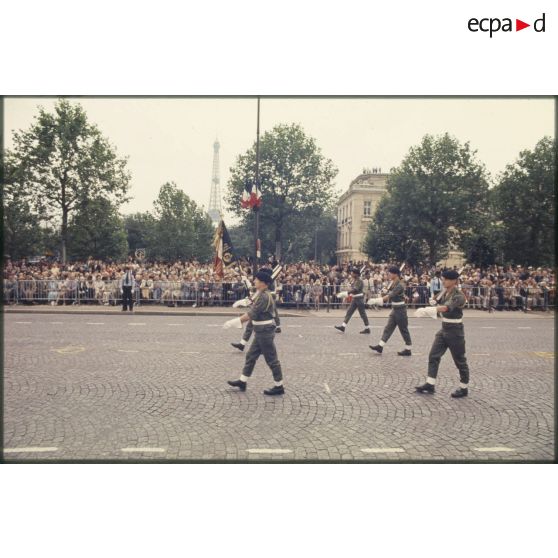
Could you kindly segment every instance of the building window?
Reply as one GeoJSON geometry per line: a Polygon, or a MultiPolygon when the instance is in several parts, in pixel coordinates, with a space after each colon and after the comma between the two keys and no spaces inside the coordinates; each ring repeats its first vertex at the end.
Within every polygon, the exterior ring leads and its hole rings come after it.
{"type": "Polygon", "coordinates": [[[371,216],[372,208],[372,202],[370,201],[364,201],[364,216],[371,216]]]}

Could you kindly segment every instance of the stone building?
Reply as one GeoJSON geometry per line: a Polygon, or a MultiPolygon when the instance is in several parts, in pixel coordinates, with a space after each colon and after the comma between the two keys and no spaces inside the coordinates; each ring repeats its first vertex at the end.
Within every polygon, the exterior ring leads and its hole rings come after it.
{"type": "Polygon", "coordinates": [[[364,173],[356,177],[350,184],[348,189],[339,199],[337,206],[337,248],[336,252],[338,264],[352,260],[352,261],[367,260],[368,256],[362,252],[362,244],[366,235],[373,214],[381,197],[385,194],[388,174],[381,173],[381,169],[374,169],[369,172],[366,168],[364,173]]]}

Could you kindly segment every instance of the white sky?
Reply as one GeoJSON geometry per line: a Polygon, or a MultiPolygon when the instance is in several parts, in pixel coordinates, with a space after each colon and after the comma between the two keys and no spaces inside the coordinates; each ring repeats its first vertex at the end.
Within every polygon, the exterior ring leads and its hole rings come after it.
{"type": "MultiPolygon", "coordinates": [[[[336,182],[338,193],[343,192],[364,167],[381,167],[383,172],[398,165],[410,147],[418,143],[424,134],[450,133],[462,141],[469,141],[493,177],[502,171],[506,164],[514,161],[522,149],[531,148],[545,135],[554,136],[554,102],[550,99],[318,99],[263,99],[261,103],[261,133],[280,123],[300,123],[308,134],[314,137],[325,156],[331,158],[339,170],[336,182]]],[[[161,185],[172,180],[198,203],[207,207],[209,202],[214,141],[217,136],[221,144],[220,155],[221,186],[223,193],[235,158],[251,146],[256,137],[256,100],[225,98],[81,98],[73,100],[82,104],[90,118],[117,148],[119,155],[129,155],[129,168],[132,172],[131,201],[121,208],[123,213],[150,210],[161,185]]],[[[12,130],[29,127],[39,104],[50,111],[56,102],[55,98],[6,98],[4,119],[6,148],[12,147],[12,130]]]]}

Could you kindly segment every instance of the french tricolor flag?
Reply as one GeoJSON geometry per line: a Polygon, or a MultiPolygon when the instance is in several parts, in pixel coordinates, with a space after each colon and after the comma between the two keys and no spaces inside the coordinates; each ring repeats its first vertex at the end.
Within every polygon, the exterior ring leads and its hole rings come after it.
{"type": "Polygon", "coordinates": [[[241,203],[242,208],[248,209],[248,208],[252,209],[261,205],[261,190],[257,188],[256,184],[250,181],[246,181],[242,196],[241,203]]]}

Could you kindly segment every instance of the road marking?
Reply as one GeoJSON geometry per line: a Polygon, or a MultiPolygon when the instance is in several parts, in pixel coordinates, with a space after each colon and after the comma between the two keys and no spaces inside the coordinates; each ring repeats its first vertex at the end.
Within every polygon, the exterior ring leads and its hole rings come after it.
{"type": "Polygon", "coordinates": [[[512,448],[504,447],[481,447],[479,448],[474,448],[473,447],[474,451],[481,452],[493,453],[500,452],[512,452],[516,451],[512,448]]]}
{"type": "Polygon", "coordinates": [[[339,353],[338,356],[356,355],[359,353],[357,353],[351,352],[349,353],[339,353]]]}
{"type": "Polygon", "coordinates": [[[140,351],[136,350],[127,350],[119,349],[118,352],[132,353],[136,353],[140,351]]]}
{"type": "Polygon", "coordinates": [[[258,453],[267,454],[285,454],[292,453],[291,449],[268,448],[251,448],[253,449],[249,449],[245,450],[249,453],[253,453],[254,454],[258,453]]]}
{"type": "Polygon", "coordinates": [[[402,448],[361,448],[361,451],[365,453],[375,453],[373,454],[382,453],[402,453],[406,451],[402,448]]]}
{"type": "Polygon", "coordinates": [[[554,359],[555,357],[555,356],[554,352],[534,352],[533,354],[540,357],[550,359],[554,359]]]}
{"type": "Polygon", "coordinates": [[[27,321],[17,321],[14,323],[21,324],[30,324],[33,322],[27,321]]]}
{"type": "Polygon", "coordinates": [[[330,394],[331,392],[331,391],[327,383],[324,383],[324,386],[327,393],[330,394]]]}
{"type": "Polygon", "coordinates": [[[529,326],[518,326],[517,329],[531,329],[531,327],[529,326]]]}
{"type": "Polygon", "coordinates": [[[496,327],[494,326],[481,326],[481,329],[496,329],[496,327]]]}
{"type": "Polygon", "coordinates": [[[3,451],[5,453],[34,453],[51,452],[59,450],[57,447],[21,447],[19,448],[4,448],[3,451]]]}
{"type": "Polygon", "coordinates": [[[420,329],[424,326],[408,326],[409,329],[420,329]]]}
{"type": "Polygon", "coordinates": [[[63,322],[49,322],[53,325],[58,325],[63,324],[63,322]]]}
{"type": "Polygon", "coordinates": [[[303,326],[299,325],[287,325],[287,327],[294,328],[300,328],[303,326]]]}
{"type": "Polygon", "coordinates": [[[209,327],[222,327],[222,324],[206,324],[208,328],[209,327]]]}
{"type": "Polygon", "coordinates": [[[165,325],[172,326],[181,326],[186,324],[178,323],[170,323],[165,325]]]}
{"type": "Polygon", "coordinates": [[[60,354],[76,354],[85,351],[85,347],[81,346],[65,346],[67,347],[53,348],[52,347],[51,351],[57,352],[60,354]]]}
{"type": "Polygon", "coordinates": [[[166,448],[148,447],[130,447],[126,448],[122,448],[121,451],[130,453],[135,452],[150,452],[159,453],[166,452],[166,448]]]}
{"type": "Polygon", "coordinates": [[[472,353],[472,356],[490,356],[490,354],[488,353],[472,353]]]}
{"type": "Polygon", "coordinates": [[[134,326],[142,326],[146,325],[146,323],[142,323],[132,322],[134,323],[130,323],[127,325],[134,326]]]}
{"type": "Polygon", "coordinates": [[[98,322],[87,322],[86,325],[104,325],[104,323],[98,322]]]}

